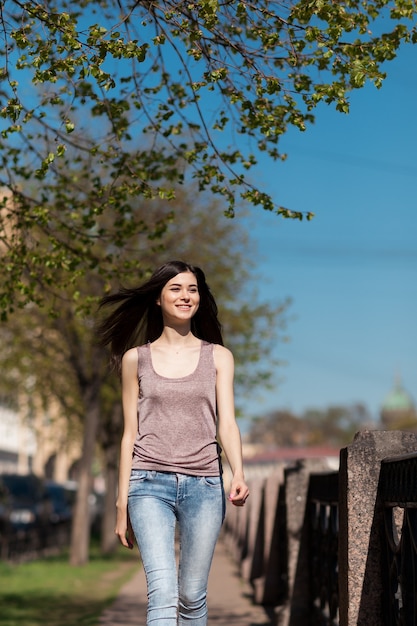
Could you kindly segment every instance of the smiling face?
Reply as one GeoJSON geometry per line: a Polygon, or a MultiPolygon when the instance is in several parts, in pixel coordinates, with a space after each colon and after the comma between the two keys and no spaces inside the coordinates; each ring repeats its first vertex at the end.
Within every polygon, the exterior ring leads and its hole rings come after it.
{"type": "Polygon", "coordinates": [[[200,298],[196,276],[191,272],[184,272],[176,275],[166,283],[161,292],[160,296],[157,300],[157,304],[161,307],[163,318],[165,322],[183,322],[192,318],[197,311],[200,302],[200,298]]]}

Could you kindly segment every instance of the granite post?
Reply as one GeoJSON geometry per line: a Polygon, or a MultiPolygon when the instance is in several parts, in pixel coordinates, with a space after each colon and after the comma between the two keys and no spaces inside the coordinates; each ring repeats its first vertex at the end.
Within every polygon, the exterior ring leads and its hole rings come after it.
{"type": "Polygon", "coordinates": [[[395,431],[364,431],[356,434],[352,444],[341,450],[340,457],[339,489],[339,626],[379,626],[383,623],[382,608],[381,556],[380,551],[381,539],[379,535],[382,524],[382,505],[377,498],[381,460],[387,457],[409,453],[417,450],[417,435],[409,432],[395,431]]]}
{"type": "Polygon", "coordinates": [[[306,520],[306,507],[309,484],[310,474],[328,471],[328,464],[322,459],[306,459],[298,461],[293,467],[285,468],[285,491],[286,513],[287,543],[287,582],[288,594],[283,604],[276,609],[277,626],[304,626],[310,622],[310,600],[308,550],[308,530],[306,520]]]}
{"type": "Polygon", "coordinates": [[[248,517],[247,538],[247,551],[242,561],[241,568],[241,572],[242,576],[245,581],[251,581],[257,578],[261,575],[263,568],[264,533],[263,529],[264,523],[264,489],[265,479],[261,478],[256,478],[249,482],[250,496],[245,506],[248,517]]]}
{"type": "Polygon", "coordinates": [[[284,481],[284,465],[278,465],[274,472],[266,478],[264,490],[264,528],[263,565],[261,577],[253,581],[255,602],[267,606],[277,606],[286,595],[287,587],[286,523],[285,518],[284,481]]]}

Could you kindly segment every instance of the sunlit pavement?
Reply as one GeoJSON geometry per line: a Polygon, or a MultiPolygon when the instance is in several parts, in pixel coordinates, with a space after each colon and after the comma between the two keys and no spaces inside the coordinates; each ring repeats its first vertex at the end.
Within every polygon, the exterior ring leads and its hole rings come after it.
{"type": "MultiPolygon", "coordinates": [[[[209,626],[272,626],[274,622],[269,618],[262,607],[253,605],[251,598],[251,588],[239,578],[236,564],[220,540],[217,547],[210,576],[208,592],[209,626]]],[[[141,568],[135,575],[122,589],[118,597],[111,607],[104,612],[99,622],[100,626],[146,626],[146,585],[143,571],[141,568]]]]}

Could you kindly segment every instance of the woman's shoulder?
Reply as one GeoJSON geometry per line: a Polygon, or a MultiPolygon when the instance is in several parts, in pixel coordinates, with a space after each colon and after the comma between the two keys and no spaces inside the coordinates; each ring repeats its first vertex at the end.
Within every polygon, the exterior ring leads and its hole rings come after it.
{"type": "Polygon", "coordinates": [[[227,364],[233,364],[234,359],[233,354],[230,349],[222,345],[218,344],[213,344],[213,354],[216,365],[227,364]]]}
{"type": "Polygon", "coordinates": [[[131,348],[124,353],[122,359],[122,365],[121,369],[122,373],[122,381],[137,380],[138,358],[138,354],[136,348],[131,348]]]}
{"type": "Polygon", "coordinates": [[[150,344],[149,342],[147,343],[136,346],[133,347],[129,349],[124,353],[123,358],[124,359],[128,361],[136,361],[138,360],[138,356],[145,351],[149,350],[150,344]]]}
{"type": "Polygon", "coordinates": [[[122,363],[129,364],[137,363],[138,359],[138,347],[134,347],[129,349],[123,354],[122,361],[122,363]]]}

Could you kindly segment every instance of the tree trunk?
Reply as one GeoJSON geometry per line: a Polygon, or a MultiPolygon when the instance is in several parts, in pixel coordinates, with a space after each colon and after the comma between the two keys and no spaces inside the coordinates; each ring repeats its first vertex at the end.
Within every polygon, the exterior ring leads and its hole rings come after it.
{"type": "Polygon", "coordinates": [[[111,463],[106,464],[105,473],[105,478],[106,488],[104,502],[104,508],[101,529],[101,550],[103,554],[109,554],[115,551],[118,541],[114,531],[115,527],[115,505],[117,489],[117,468],[114,461],[111,463]]]}
{"type": "Polygon", "coordinates": [[[114,532],[115,524],[115,504],[117,492],[118,466],[119,456],[120,440],[122,431],[123,417],[121,399],[117,396],[110,410],[106,415],[107,419],[105,426],[100,434],[102,439],[102,447],[104,462],[105,482],[106,486],[103,517],[101,531],[101,549],[104,554],[112,553],[117,546],[118,542],[117,538],[114,532]]]}
{"type": "Polygon", "coordinates": [[[76,566],[83,565],[88,561],[89,555],[90,527],[90,516],[89,497],[92,487],[92,467],[96,446],[97,435],[100,413],[100,381],[98,375],[87,387],[84,395],[85,417],[83,439],[82,454],[79,465],[78,487],[73,519],[70,549],[70,564],[76,566]]]}

